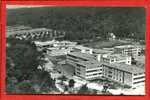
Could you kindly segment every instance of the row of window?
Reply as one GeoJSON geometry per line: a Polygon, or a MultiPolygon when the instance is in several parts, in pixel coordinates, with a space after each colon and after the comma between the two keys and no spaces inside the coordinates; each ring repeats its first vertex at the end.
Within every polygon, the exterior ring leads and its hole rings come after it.
{"type": "Polygon", "coordinates": [[[133,80],[136,80],[145,78],[145,76],[140,76],[142,77],[133,78],[133,80]]]}
{"type": "Polygon", "coordinates": [[[144,80],[136,82],[133,82],[133,84],[135,84],[142,83],[146,81],[144,80]]]}

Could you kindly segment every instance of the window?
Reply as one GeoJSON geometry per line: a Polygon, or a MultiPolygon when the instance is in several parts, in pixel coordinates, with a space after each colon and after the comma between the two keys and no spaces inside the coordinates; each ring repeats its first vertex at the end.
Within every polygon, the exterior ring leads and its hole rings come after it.
{"type": "Polygon", "coordinates": [[[145,78],[145,76],[140,77],[134,78],[134,80],[145,78]]]}
{"type": "Polygon", "coordinates": [[[75,72],[79,75],[80,75],[80,72],[75,72]]]}
{"type": "Polygon", "coordinates": [[[80,68],[76,68],[76,70],[80,71],[81,69],[80,68]]]}
{"type": "Polygon", "coordinates": [[[112,78],[112,75],[108,75],[109,78],[112,78]]]}
{"type": "Polygon", "coordinates": [[[111,62],[114,62],[114,59],[112,59],[111,62]]]}
{"type": "Polygon", "coordinates": [[[132,84],[136,84],[146,82],[144,80],[142,81],[135,82],[132,84]]]}

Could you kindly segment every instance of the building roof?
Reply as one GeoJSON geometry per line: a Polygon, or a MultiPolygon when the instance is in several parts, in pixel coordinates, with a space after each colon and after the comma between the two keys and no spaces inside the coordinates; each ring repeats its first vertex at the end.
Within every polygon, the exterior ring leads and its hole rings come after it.
{"type": "Polygon", "coordinates": [[[82,50],[88,50],[93,48],[91,48],[80,45],[78,45],[74,48],[82,50]]]}
{"type": "Polygon", "coordinates": [[[93,53],[96,54],[107,54],[110,53],[108,54],[113,53],[112,51],[100,49],[93,49],[93,53]]]}
{"type": "Polygon", "coordinates": [[[127,72],[135,74],[138,73],[144,73],[145,72],[144,67],[142,68],[140,68],[135,65],[129,65],[122,63],[114,63],[112,64],[104,63],[104,65],[114,68],[127,72]]]}
{"type": "Polygon", "coordinates": [[[111,59],[115,59],[114,58],[118,60],[122,60],[128,58],[126,57],[131,57],[127,55],[117,54],[105,54],[104,56],[103,54],[103,58],[111,59]]]}
{"type": "Polygon", "coordinates": [[[55,40],[51,40],[53,41],[48,41],[42,42],[38,41],[34,41],[36,45],[42,45],[40,46],[50,45],[56,42],[55,40]]]}
{"type": "Polygon", "coordinates": [[[139,47],[136,45],[123,45],[119,46],[115,46],[114,48],[125,49],[139,47]]]}
{"type": "Polygon", "coordinates": [[[96,59],[95,58],[93,55],[85,53],[77,52],[72,52],[70,53],[69,54],[69,55],[73,55],[73,56],[85,59],[90,60],[96,59]]]}
{"type": "Polygon", "coordinates": [[[7,36],[12,35],[19,34],[30,33],[34,32],[47,31],[52,31],[50,29],[42,28],[37,28],[33,29],[25,30],[11,31],[12,32],[7,31],[7,36]]]}
{"type": "Polygon", "coordinates": [[[87,69],[93,68],[97,68],[97,67],[102,65],[104,63],[101,63],[95,60],[90,60],[92,61],[80,61],[76,63],[79,64],[83,66],[86,66],[87,69]]]}

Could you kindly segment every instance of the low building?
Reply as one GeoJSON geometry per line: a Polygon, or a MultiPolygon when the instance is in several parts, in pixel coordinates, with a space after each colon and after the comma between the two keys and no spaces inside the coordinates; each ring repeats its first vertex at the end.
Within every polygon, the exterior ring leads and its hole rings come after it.
{"type": "Polygon", "coordinates": [[[53,43],[53,46],[56,47],[69,48],[67,47],[74,48],[76,46],[77,42],[65,41],[57,41],[53,43]]]}
{"type": "Polygon", "coordinates": [[[52,38],[50,39],[63,38],[65,36],[65,32],[62,32],[50,29],[42,28],[36,28],[32,29],[27,29],[12,31],[8,30],[7,33],[7,37],[14,37],[20,39],[24,39],[29,40],[27,39],[34,40],[45,38],[52,38]]]}
{"type": "Polygon", "coordinates": [[[74,51],[77,52],[85,53],[89,54],[93,54],[93,49],[91,48],[80,45],[76,45],[74,48],[74,51]]]}
{"type": "Polygon", "coordinates": [[[59,56],[66,55],[71,52],[72,49],[70,48],[60,48],[62,49],[54,47],[52,48],[47,48],[46,50],[48,55],[51,56],[59,56]]]}
{"type": "Polygon", "coordinates": [[[55,42],[55,40],[51,40],[53,41],[47,41],[43,42],[39,41],[34,41],[34,43],[35,43],[37,47],[42,47],[40,48],[47,47],[52,47],[55,42]]]}

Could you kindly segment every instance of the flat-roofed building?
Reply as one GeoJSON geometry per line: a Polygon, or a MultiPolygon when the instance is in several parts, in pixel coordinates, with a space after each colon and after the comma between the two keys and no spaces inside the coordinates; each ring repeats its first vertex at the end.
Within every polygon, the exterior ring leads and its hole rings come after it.
{"type": "Polygon", "coordinates": [[[102,75],[102,68],[101,63],[97,63],[99,62],[93,60],[92,62],[86,61],[80,61],[76,63],[75,71],[75,75],[76,75],[83,78],[87,80],[95,79],[101,77],[102,75]]]}
{"type": "Polygon", "coordinates": [[[139,46],[135,45],[123,45],[121,46],[115,46],[114,48],[114,52],[117,53],[118,53],[131,56],[135,57],[138,56],[141,51],[141,48],[139,46]]]}
{"type": "Polygon", "coordinates": [[[101,63],[99,63],[95,57],[93,55],[79,52],[72,52],[68,54],[67,53],[67,58],[66,63],[71,65],[74,66],[75,70],[75,75],[76,75],[85,79],[88,80],[94,79],[100,77],[102,74],[102,70],[101,63]]]}
{"type": "Polygon", "coordinates": [[[103,54],[101,58],[103,62],[108,63],[124,63],[130,65],[131,65],[131,56],[120,54],[104,54],[104,56],[103,54]]]}
{"type": "Polygon", "coordinates": [[[68,64],[76,66],[76,63],[80,61],[89,61],[94,59],[96,58],[92,55],[84,53],[78,52],[72,52],[68,54],[67,53],[67,57],[66,61],[68,64]]]}
{"type": "Polygon", "coordinates": [[[42,28],[35,28],[33,29],[28,29],[13,31],[7,31],[7,37],[14,37],[20,39],[27,39],[34,40],[39,39],[42,38],[40,39],[45,38],[52,38],[50,39],[63,38],[65,36],[65,32],[58,31],[50,29],[42,28]]]}
{"type": "Polygon", "coordinates": [[[93,54],[93,48],[86,47],[81,45],[78,45],[74,47],[74,51],[81,52],[82,53],[93,54]]]}
{"type": "Polygon", "coordinates": [[[72,52],[68,54],[67,55],[66,63],[71,65],[74,66],[75,70],[75,75],[76,75],[84,79],[89,80],[97,78],[101,78],[102,76],[109,79],[125,85],[128,85],[132,87],[136,87],[142,85],[144,85],[145,78],[145,74],[144,67],[138,67],[134,65],[126,64],[125,63],[124,57],[123,61],[121,60],[117,62],[119,63],[108,63],[98,59],[98,58],[94,57],[94,55],[90,54],[83,53],[79,52],[72,52]]]}
{"type": "Polygon", "coordinates": [[[54,42],[53,46],[56,47],[60,47],[65,48],[70,47],[74,48],[76,46],[77,42],[65,41],[57,41],[55,42],[54,42]]]}
{"type": "Polygon", "coordinates": [[[48,55],[51,56],[59,56],[66,55],[71,52],[72,49],[70,48],[62,48],[54,47],[50,47],[52,48],[47,48],[46,50],[48,55]]]}
{"type": "Polygon", "coordinates": [[[112,64],[105,63],[101,66],[104,66],[102,67],[103,71],[103,77],[107,78],[114,81],[118,82],[122,84],[128,85],[132,87],[136,87],[139,86],[144,85],[145,81],[145,73],[144,69],[140,68],[139,68],[136,66],[118,63],[112,64]]]}

